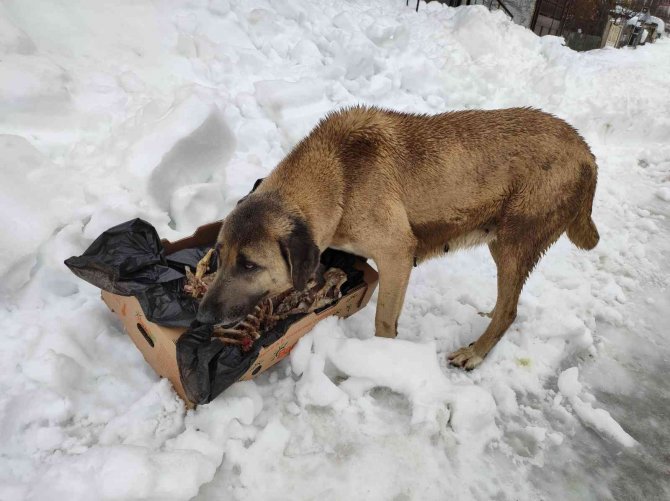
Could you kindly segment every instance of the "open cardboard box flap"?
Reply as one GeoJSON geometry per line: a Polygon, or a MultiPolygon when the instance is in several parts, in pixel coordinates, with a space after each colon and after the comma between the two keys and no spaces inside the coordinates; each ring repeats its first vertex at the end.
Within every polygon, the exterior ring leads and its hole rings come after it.
{"type": "MultiPolygon", "coordinates": [[[[103,290],[102,299],[107,305],[121,320],[127,333],[141,352],[146,360],[159,375],[170,380],[176,391],[190,408],[196,404],[189,399],[182,383],[177,362],[177,350],[176,345],[179,338],[187,329],[162,326],[147,320],[140,304],[136,297],[118,295],[103,290]]],[[[321,320],[332,315],[347,317],[364,307],[368,302],[377,284],[378,279],[377,272],[361,258],[353,265],[363,272],[363,282],[349,291],[334,304],[318,312],[310,313],[292,323],[283,336],[270,344],[261,348],[257,356],[240,380],[248,380],[261,373],[287,356],[298,340],[312,329],[321,320]]],[[[199,227],[192,236],[173,242],[162,240],[166,255],[185,249],[207,245],[215,242],[222,222],[216,222],[199,227]]],[[[256,342],[263,342],[263,336],[256,342]]]]}

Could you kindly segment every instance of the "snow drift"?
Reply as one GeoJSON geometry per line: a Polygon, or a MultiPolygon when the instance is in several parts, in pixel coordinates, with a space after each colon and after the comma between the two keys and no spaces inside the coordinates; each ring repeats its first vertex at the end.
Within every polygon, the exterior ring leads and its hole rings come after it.
{"type": "MultiPolygon", "coordinates": [[[[651,375],[668,349],[660,334],[669,319],[646,314],[664,305],[661,292],[667,284],[670,147],[670,103],[663,91],[670,82],[670,42],[628,50],[570,51],[558,37],[540,37],[481,7],[448,8],[436,3],[422,4],[417,14],[402,1],[208,0],[149,2],[7,0],[0,5],[0,149],[3,179],[0,189],[0,499],[289,499],[445,499],[536,499],[549,496],[562,484],[550,476],[588,454],[621,454],[619,464],[649,465],[642,475],[662,474],[631,450],[657,451],[635,422],[652,423],[617,411],[629,424],[619,425],[596,394],[626,401],[636,393],[630,371],[651,375]],[[533,106],[558,115],[577,127],[594,149],[600,167],[594,217],[602,236],[600,246],[585,254],[561,239],[541,262],[522,294],[518,320],[480,368],[470,374],[446,366],[445,354],[474,340],[483,330],[495,297],[495,270],[486,250],[470,251],[418,267],[412,276],[397,340],[372,339],[374,304],[346,321],[328,321],[303,340],[287,360],[256,381],[237,384],[212,403],[187,413],[167,382],[158,380],[100,301],[96,289],[74,278],[61,262],[70,255],[78,255],[105,229],[138,216],[152,223],[166,239],[187,235],[198,225],[221,217],[329,110],[358,102],[430,114],[454,109],[533,106]],[[628,355],[647,346],[642,357],[628,355]]],[[[571,478],[572,492],[610,498],[620,494],[625,475],[602,475],[597,491],[578,471],[571,478]]],[[[667,481],[643,482],[650,498],[668,494],[667,481]]]]}

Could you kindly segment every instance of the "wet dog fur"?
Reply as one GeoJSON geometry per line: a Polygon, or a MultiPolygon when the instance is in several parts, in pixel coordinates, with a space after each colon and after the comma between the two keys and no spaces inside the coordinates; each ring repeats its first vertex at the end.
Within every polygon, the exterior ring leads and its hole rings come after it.
{"type": "Polygon", "coordinates": [[[518,299],[524,283],[541,256],[564,232],[577,247],[591,250],[600,238],[591,217],[597,174],[594,156],[577,131],[558,117],[530,108],[449,112],[436,115],[417,115],[366,107],[353,107],[329,114],[312,130],[249,196],[245,197],[224,221],[217,243],[220,265],[216,280],[201,303],[198,319],[204,322],[233,323],[246,315],[260,299],[292,287],[303,288],[318,265],[319,254],[329,246],[375,260],[381,278],[375,322],[376,336],[394,337],[412,267],[429,258],[476,245],[488,245],[497,269],[497,299],[488,328],[473,344],[448,355],[452,364],[468,369],[478,366],[516,318],[518,299]]]}

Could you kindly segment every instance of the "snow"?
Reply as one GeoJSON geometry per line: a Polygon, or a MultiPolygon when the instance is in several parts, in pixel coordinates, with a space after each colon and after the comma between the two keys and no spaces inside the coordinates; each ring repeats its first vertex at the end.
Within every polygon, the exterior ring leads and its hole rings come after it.
{"type": "Polygon", "coordinates": [[[594,409],[591,403],[583,401],[578,395],[582,390],[582,386],[578,379],[579,368],[573,367],[564,371],[559,375],[558,382],[558,386],[560,393],[568,399],[572,406],[575,412],[586,425],[590,426],[600,433],[617,441],[623,446],[630,447],[636,444],[636,441],[627,433],[622,428],[611,416],[608,412],[602,409],[594,409]]]}
{"type": "Polygon", "coordinates": [[[557,383],[560,393],[567,398],[573,398],[577,396],[582,389],[582,385],[578,381],[578,367],[573,367],[562,372],[559,376],[557,383]]]}
{"type": "Polygon", "coordinates": [[[658,36],[660,36],[664,35],[665,31],[665,23],[662,19],[655,16],[649,16],[649,23],[653,23],[657,24],[656,34],[657,32],[658,36]]]}
{"type": "Polygon", "coordinates": [[[670,82],[670,43],[664,39],[635,49],[572,52],[556,37],[539,37],[480,6],[449,8],[432,1],[415,12],[401,0],[340,1],[328,0],[202,0],[155,2],[5,0],[0,7],[0,299],[0,499],[314,499],[662,499],[670,496],[664,445],[670,440],[667,391],[670,228],[670,102],[662,91],[670,82]],[[196,226],[223,217],[328,110],[359,102],[428,114],[455,109],[535,106],[569,120],[589,142],[598,160],[600,176],[593,215],[602,241],[592,252],[577,251],[564,237],[547,253],[523,289],[517,321],[479,368],[469,373],[447,366],[446,354],[475,340],[485,329],[495,298],[495,268],[485,248],[429,262],[414,269],[396,340],[373,338],[374,303],[347,320],[328,319],[301,340],[288,359],[253,381],[236,384],[210,404],[187,412],[167,381],[158,379],[99,298],[99,291],[74,277],[63,265],[64,258],[81,253],[104,229],[137,216],[150,221],[166,239],[189,235],[196,226]]]}

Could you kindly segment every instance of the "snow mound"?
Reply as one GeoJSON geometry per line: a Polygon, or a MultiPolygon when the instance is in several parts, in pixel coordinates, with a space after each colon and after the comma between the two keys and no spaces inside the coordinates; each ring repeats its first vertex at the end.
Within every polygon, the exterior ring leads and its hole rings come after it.
{"type": "MultiPolygon", "coordinates": [[[[641,391],[667,363],[667,277],[670,151],[670,103],[663,91],[670,81],[670,41],[631,49],[571,52],[558,37],[541,37],[480,6],[451,9],[437,2],[421,4],[418,14],[401,0],[340,1],[328,0],[195,0],[187,2],[47,2],[29,0],[0,3],[0,311],[0,499],[316,499],[554,499],[559,471],[574,485],[593,485],[582,470],[601,479],[666,478],[659,473],[601,468],[648,468],[668,422],[640,419],[620,409],[622,403],[653,394],[662,406],[664,391],[641,391]],[[138,216],[152,223],[163,238],[174,239],[190,234],[196,226],[223,217],[327,111],[362,103],[423,114],[459,109],[531,106],[556,114],[574,125],[590,144],[600,167],[594,215],[602,240],[593,252],[579,252],[564,238],[551,248],[525,285],[516,322],[479,368],[469,374],[447,366],[446,354],[475,340],[485,330],[496,293],[495,268],[485,248],[422,264],[412,275],[396,340],[373,339],[375,301],[350,319],[326,321],[298,343],[290,358],[254,381],[236,384],[209,405],[187,412],[169,385],[154,374],[98,297],[100,292],[67,272],[62,260],[81,252],[105,229],[138,216]]],[[[634,497],[626,487],[606,485],[596,495],[585,486],[582,497],[634,497]]],[[[650,500],[668,497],[661,480],[638,485],[650,500]]]]}
{"type": "Polygon", "coordinates": [[[0,198],[3,203],[3,209],[0,213],[0,223],[3,228],[2,244],[0,248],[0,296],[23,286],[28,280],[32,269],[36,263],[36,252],[52,235],[57,228],[76,217],[79,208],[85,203],[81,187],[69,179],[65,167],[56,165],[41,153],[22,136],[5,134],[0,136],[0,157],[3,163],[3,181],[0,187],[0,198]]]}
{"type": "Polygon", "coordinates": [[[328,319],[317,326],[312,334],[301,339],[290,359],[295,374],[303,375],[297,387],[298,400],[302,405],[331,406],[336,409],[348,405],[348,398],[359,399],[374,388],[384,387],[407,397],[412,407],[411,424],[436,427],[438,423],[437,415],[440,411],[444,419],[450,419],[451,427],[462,440],[476,438],[483,443],[498,434],[495,424],[496,405],[490,393],[472,384],[453,385],[444,375],[438,364],[434,342],[423,343],[377,338],[363,340],[347,338],[335,319],[328,319]],[[334,369],[334,374],[347,379],[339,385],[334,384],[326,371],[326,363],[334,369]]]}

